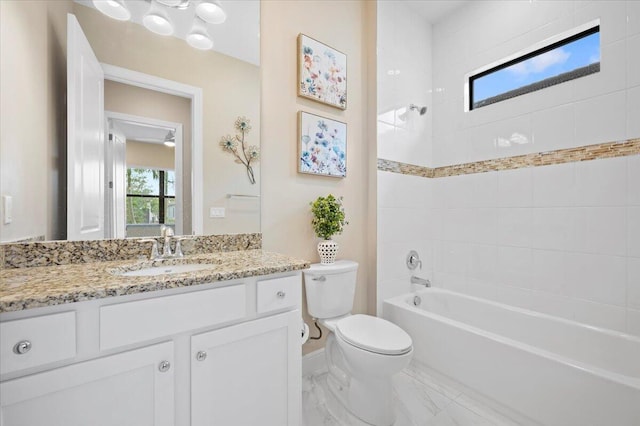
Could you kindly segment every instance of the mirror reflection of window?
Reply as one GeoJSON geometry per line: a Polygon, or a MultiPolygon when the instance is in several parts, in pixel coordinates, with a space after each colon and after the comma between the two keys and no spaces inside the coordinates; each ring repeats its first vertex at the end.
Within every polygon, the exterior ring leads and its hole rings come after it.
{"type": "Polygon", "coordinates": [[[175,212],[176,208],[175,197],[175,172],[171,170],[163,170],[148,168],[140,168],[132,167],[127,169],[126,214],[126,235],[130,237],[149,236],[155,236],[160,235],[160,229],[163,225],[168,227],[175,228],[175,212]]]}

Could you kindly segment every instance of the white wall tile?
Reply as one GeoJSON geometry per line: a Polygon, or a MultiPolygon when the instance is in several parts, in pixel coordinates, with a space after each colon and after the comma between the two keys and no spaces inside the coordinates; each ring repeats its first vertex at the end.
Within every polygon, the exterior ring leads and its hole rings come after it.
{"type": "Polygon", "coordinates": [[[635,35],[627,39],[627,87],[630,88],[635,86],[640,85],[640,58],[638,54],[640,50],[640,35],[635,35]]]}
{"type": "MultiPolygon", "coordinates": [[[[635,155],[627,157],[627,204],[632,205],[640,205],[640,155],[635,155]]],[[[639,112],[640,115],[640,109],[639,112]]]]}
{"type": "Polygon", "coordinates": [[[536,151],[542,152],[561,148],[574,146],[575,120],[574,104],[566,104],[558,107],[545,109],[536,112],[532,114],[533,145],[536,151]]]}
{"type": "Polygon", "coordinates": [[[537,249],[562,250],[566,251],[575,249],[576,241],[576,223],[577,209],[573,208],[534,208],[532,218],[532,247],[537,249]]]}
{"type": "Polygon", "coordinates": [[[497,209],[493,208],[477,208],[475,209],[471,209],[470,226],[468,237],[468,241],[479,244],[496,244],[497,224],[497,209]]]}
{"type": "Polygon", "coordinates": [[[576,231],[575,235],[576,241],[574,249],[581,252],[621,256],[626,256],[627,252],[626,247],[627,232],[626,217],[626,207],[592,207],[590,208],[580,208],[576,209],[577,214],[574,217],[576,227],[576,231]]]}
{"type": "Polygon", "coordinates": [[[566,260],[569,272],[567,278],[573,297],[585,299],[596,302],[624,307],[626,303],[626,279],[627,275],[626,258],[620,257],[573,253],[566,253],[566,260]]]}
{"type": "Polygon", "coordinates": [[[627,34],[628,36],[640,33],[640,3],[636,0],[629,0],[626,2],[627,10],[627,34]]]}
{"type": "Polygon", "coordinates": [[[620,206],[625,205],[627,196],[627,184],[626,159],[622,157],[617,158],[597,160],[581,162],[575,164],[576,176],[576,205],[585,206],[620,206]]]}
{"type": "Polygon", "coordinates": [[[496,278],[498,283],[503,285],[527,288],[532,288],[534,277],[533,257],[531,248],[505,247],[498,247],[496,278]]]}
{"type": "Polygon", "coordinates": [[[533,188],[533,205],[536,207],[551,207],[570,206],[575,205],[576,184],[575,179],[575,165],[571,163],[562,164],[538,167],[532,168],[533,188]]]}
{"type": "Polygon", "coordinates": [[[627,255],[633,257],[640,257],[640,207],[627,207],[627,255]]]}
{"type": "Polygon", "coordinates": [[[627,312],[627,333],[635,335],[640,336],[640,310],[628,309],[627,312]]]}
{"type": "Polygon", "coordinates": [[[585,7],[575,10],[575,19],[574,21],[576,26],[589,22],[595,19],[600,19],[600,24],[601,44],[605,45],[621,39],[626,36],[626,5],[624,1],[594,1],[585,7]]]}
{"type": "Polygon", "coordinates": [[[621,140],[625,138],[626,130],[626,90],[621,91],[599,96],[575,103],[575,137],[576,143],[580,146],[621,140]]]}
{"type": "Polygon", "coordinates": [[[627,128],[626,135],[627,139],[631,139],[640,138],[640,85],[627,89],[627,128]]]}
{"type": "Polygon", "coordinates": [[[493,245],[472,245],[470,248],[470,252],[469,267],[467,275],[467,281],[479,281],[491,283],[495,283],[497,269],[498,247],[493,245]]]}
{"type": "Polygon", "coordinates": [[[421,177],[382,171],[377,171],[378,202],[378,206],[384,208],[400,208],[425,209],[431,206],[431,188],[432,180],[421,177]]]}
{"type": "Polygon", "coordinates": [[[497,203],[497,196],[498,192],[497,183],[497,172],[489,172],[487,173],[480,173],[471,175],[471,180],[470,185],[472,186],[471,201],[471,207],[495,207],[497,203]]]}
{"type": "Polygon", "coordinates": [[[532,257],[533,267],[532,288],[534,289],[550,293],[569,295],[571,291],[568,274],[567,252],[554,250],[532,250],[532,257]]]}
{"type": "Polygon", "coordinates": [[[532,207],[533,193],[532,172],[531,168],[525,168],[498,172],[498,207],[532,207]]]}
{"type": "Polygon", "coordinates": [[[400,209],[380,208],[378,211],[378,240],[383,243],[398,242],[405,241],[413,236],[418,235],[425,236],[422,238],[427,238],[429,231],[428,223],[425,219],[425,211],[418,209],[400,209]]]}
{"type": "Polygon", "coordinates": [[[501,208],[497,210],[497,224],[496,243],[502,246],[531,247],[532,241],[532,208],[501,208]]]}
{"type": "Polygon", "coordinates": [[[627,263],[627,307],[636,309],[640,309],[640,258],[628,258],[627,263]]]}

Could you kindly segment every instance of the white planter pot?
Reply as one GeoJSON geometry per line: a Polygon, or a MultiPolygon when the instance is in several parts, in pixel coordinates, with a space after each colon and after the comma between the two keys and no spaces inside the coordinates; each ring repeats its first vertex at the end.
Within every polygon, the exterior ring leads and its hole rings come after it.
{"type": "Polygon", "coordinates": [[[318,243],[317,248],[319,256],[320,256],[321,264],[326,265],[335,263],[337,252],[339,248],[336,242],[330,239],[328,240],[324,240],[318,243]]]}

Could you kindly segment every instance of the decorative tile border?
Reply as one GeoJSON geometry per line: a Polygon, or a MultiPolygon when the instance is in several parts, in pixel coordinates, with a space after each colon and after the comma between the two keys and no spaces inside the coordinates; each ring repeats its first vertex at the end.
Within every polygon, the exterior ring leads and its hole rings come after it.
{"type": "Polygon", "coordinates": [[[623,141],[592,145],[523,155],[511,157],[501,158],[434,168],[420,166],[383,159],[378,159],[378,170],[430,178],[436,178],[488,172],[559,164],[627,156],[640,154],[640,138],[623,141]]]}
{"type": "MultiPolygon", "coordinates": [[[[149,256],[151,246],[149,242],[142,242],[145,238],[128,238],[126,239],[112,239],[81,241],[54,241],[0,244],[0,268],[22,268],[44,266],[76,264],[105,261],[128,260],[135,260],[149,256]]],[[[233,234],[202,236],[184,236],[181,244],[183,252],[188,255],[258,249],[262,249],[262,236],[259,232],[252,234],[233,234]]],[[[163,238],[157,237],[160,254],[162,252],[163,238]]]]}

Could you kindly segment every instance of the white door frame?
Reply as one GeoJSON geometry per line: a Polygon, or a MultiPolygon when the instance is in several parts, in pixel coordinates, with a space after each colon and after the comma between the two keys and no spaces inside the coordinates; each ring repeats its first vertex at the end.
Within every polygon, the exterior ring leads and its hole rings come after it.
{"type": "Polygon", "coordinates": [[[191,163],[192,233],[198,235],[203,235],[203,93],[201,88],[143,73],[107,64],[101,63],[104,73],[105,80],[109,80],[186,98],[191,99],[191,163]]]}
{"type": "MultiPolygon", "coordinates": [[[[183,191],[181,190],[183,181],[183,157],[182,153],[183,143],[183,125],[180,123],[156,119],[154,118],[116,112],[105,110],[105,118],[107,122],[110,120],[134,122],[149,125],[175,129],[175,146],[174,155],[175,183],[176,195],[175,193],[176,209],[176,220],[175,231],[177,235],[183,235],[183,191]]],[[[146,165],[139,164],[135,166],[146,167],[146,165]]]]}

